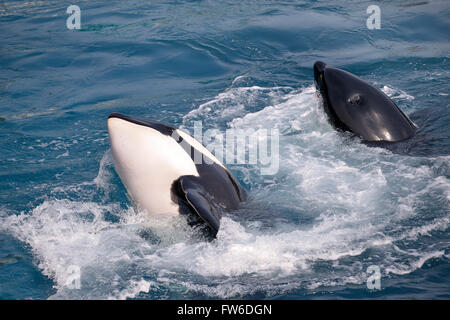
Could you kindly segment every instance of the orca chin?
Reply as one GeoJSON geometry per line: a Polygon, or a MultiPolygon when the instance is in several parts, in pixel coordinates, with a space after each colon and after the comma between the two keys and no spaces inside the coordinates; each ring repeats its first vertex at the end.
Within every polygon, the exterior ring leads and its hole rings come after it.
{"type": "Polygon", "coordinates": [[[314,65],[314,72],[315,84],[322,97],[324,110],[333,126],[339,129],[352,132],[358,136],[364,141],[370,142],[374,141],[395,142],[401,141],[412,137],[415,133],[417,127],[400,109],[387,95],[377,88],[358,77],[344,70],[330,66],[323,62],[317,61],[314,65]]]}
{"type": "Polygon", "coordinates": [[[240,203],[246,200],[246,192],[223,164],[199,142],[183,131],[156,121],[137,118],[119,113],[112,113],[108,118],[108,130],[115,169],[122,181],[128,193],[139,209],[145,211],[149,214],[166,214],[170,215],[187,214],[189,224],[196,226],[200,225],[210,236],[215,237],[219,229],[222,211],[237,209],[240,203]]]}

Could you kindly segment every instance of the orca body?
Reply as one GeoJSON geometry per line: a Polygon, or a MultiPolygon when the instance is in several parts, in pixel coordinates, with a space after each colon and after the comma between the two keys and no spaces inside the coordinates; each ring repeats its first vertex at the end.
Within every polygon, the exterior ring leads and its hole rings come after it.
{"type": "Polygon", "coordinates": [[[144,210],[149,214],[166,214],[170,215],[189,214],[191,222],[205,224],[209,234],[215,237],[219,229],[222,210],[230,210],[238,208],[239,204],[246,199],[246,192],[223,164],[199,142],[185,132],[159,122],[131,117],[120,113],[112,113],[108,119],[108,129],[115,169],[131,197],[137,205],[140,210],[144,210]]]}
{"type": "Polygon", "coordinates": [[[324,108],[332,125],[339,129],[352,132],[358,136],[364,141],[369,142],[379,141],[386,142],[398,142],[412,137],[415,133],[417,127],[386,94],[360,78],[344,70],[329,66],[321,61],[317,61],[314,65],[314,70],[315,84],[323,99],[324,108]]]}

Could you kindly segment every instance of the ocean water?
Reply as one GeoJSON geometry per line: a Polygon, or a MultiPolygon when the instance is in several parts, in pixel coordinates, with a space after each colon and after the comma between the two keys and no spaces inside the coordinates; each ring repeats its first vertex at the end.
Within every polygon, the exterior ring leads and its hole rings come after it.
{"type": "Polygon", "coordinates": [[[373,1],[142,1],[76,1],[81,10],[81,30],[67,30],[67,1],[8,1],[0,2],[0,255],[0,299],[204,299],[227,298],[250,299],[450,299],[450,239],[449,232],[450,168],[449,63],[450,9],[448,1],[381,1],[381,30],[366,29],[367,8],[373,1]],[[106,125],[107,116],[114,111],[160,121],[192,131],[195,121],[201,121],[205,129],[277,128],[280,133],[280,169],[274,176],[261,176],[259,165],[229,165],[230,169],[248,191],[250,198],[239,210],[224,215],[216,241],[200,241],[180,218],[148,217],[135,209],[113,167],[106,125]],[[364,145],[357,138],[334,130],[327,121],[314,88],[312,67],[316,59],[349,70],[381,88],[419,127],[416,137],[386,149],[364,145]],[[370,265],[380,269],[380,290],[367,289],[370,265]],[[80,275],[78,286],[72,281],[74,273],[80,275]]]}

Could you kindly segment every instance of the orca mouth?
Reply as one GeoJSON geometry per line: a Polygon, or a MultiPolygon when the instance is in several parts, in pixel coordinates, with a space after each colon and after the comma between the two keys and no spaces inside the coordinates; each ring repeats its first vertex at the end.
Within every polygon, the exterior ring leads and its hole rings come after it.
{"type": "Polygon", "coordinates": [[[119,118],[130,117],[121,113],[116,112],[112,112],[108,117],[108,119],[111,118],[119,118]]]}
{"type": "Polygon", "coordinates": [[[108,119],[115,118],[121,119],[127,121],[135,123],[144,123],[149,121],[150,120],[142,119],[134,117],[124,114],[117,112],[112,112],[108,117],[108,119]]]}
{"type": "Polygon", "coordinates": [[[314,72],[315,85],[317,90],[322,98],[323,107],[332,125],[342,130],[346,131],[350,130],[348,126],[342,122],[332,107],[331,103],[329,102],[328,91],[326,83],[325,75],[325,71],[328,67],[328,65],[321,61],[316,61],[313,68],[314,72]]]}
{"type": "Polygon", "coordinates": [[[325,69],[327,65],[327,64],[321,61],[316,61],[314,65],[314,71],[317,72],[323,73],[323,72],[325,69]]]}
{"type": "Polygon", "coordinates": [[[325,63],[321,61],[317,61],[314,65],[314,76],[316,88],[320,90],[323,93],[325,85],[325,83],[324,72],[327,66],[326,63],[325,63]]]}
{"type": "Polygon", "coordinates": [[[119,119],[139,125],[145,126],[157,130],[163,134],[168,135],[172,135],[172,133],[176,129],[172,127],[156,121],[134,117],[120,113],[116,112],[112,112],[108,117],[108,121],[110,119],[119,119]]]}

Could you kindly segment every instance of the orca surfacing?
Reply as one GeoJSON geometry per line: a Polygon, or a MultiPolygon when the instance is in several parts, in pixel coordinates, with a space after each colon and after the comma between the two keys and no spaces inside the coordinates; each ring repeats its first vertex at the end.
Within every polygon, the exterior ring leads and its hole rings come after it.
{"type": "Polygon", "coordinates": [[[237,209],[240,203],[246,199],[246,192],[223,164],[199,142],[185,132],[156,121],[141,119],[118,113],[112,113],[108,119],[108,130],[115,168],[129,194],[140,210],[144,210],[149,214],[162,214],[175,215],[181,213],[189,213],[200,222],[205,224],[211,236],[215,237],[220,227],[220,220],[223,210],[230,210],[237,209]],[[194,159],[204,159],[198,163],[194,159]]]}
{"type": "Polygon", "coordinates": [[[412,137],[415,133],[417,127],[400,109],[391,99],[380,90],[356,76],[346,71],[328,65],[318,60],[314,65],[314,70],[315,84],[323,99],[324,108],[333,126],[339,129],[352,132],[361,138],[364,142],[398,142],[412,137]]]}

